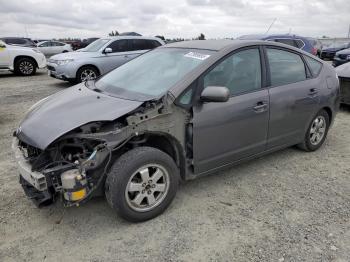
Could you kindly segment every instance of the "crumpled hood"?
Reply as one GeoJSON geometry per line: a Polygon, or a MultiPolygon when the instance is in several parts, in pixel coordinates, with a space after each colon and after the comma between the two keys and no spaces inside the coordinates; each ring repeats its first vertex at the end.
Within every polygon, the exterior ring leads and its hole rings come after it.
{"type": "Polygon", "coordinates": [[[122,99],[113,97],[99,93],[89,89],[83,83],[62,91],[43,99],[33,106],[22,121],[16,133],[19,139],[37,148],[44,149],[56,139],[70,131],[85,124],[96,121],[112,121],[134,110],[142,104],[142,102],[122,99]]]}

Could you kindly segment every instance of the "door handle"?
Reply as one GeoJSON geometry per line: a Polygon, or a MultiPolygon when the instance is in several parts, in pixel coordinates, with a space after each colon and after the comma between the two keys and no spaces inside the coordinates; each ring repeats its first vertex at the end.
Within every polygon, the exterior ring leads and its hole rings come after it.
{"type": "Polygon", "coordinates": [[[256,113],[260,113],[266,111],[267,107],[267,103],[262,101],[261,101],[257,103],[256,106],[253,107],[253,108],[256,113]]]}
{"type": "Polygon", "coordinates": [[[318,93],[318,89],[316,88],[311,88],[309,91],[309,96],[314,96],[318,93]]]}

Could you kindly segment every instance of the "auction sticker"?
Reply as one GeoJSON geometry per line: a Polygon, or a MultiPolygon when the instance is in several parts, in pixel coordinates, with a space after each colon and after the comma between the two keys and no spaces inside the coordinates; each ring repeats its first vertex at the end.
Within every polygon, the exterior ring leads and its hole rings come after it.
{"type": "Polygon", "coordinates": [[[210,55],[198,53],[199,52],[190,52],[186,54],[183,56],[190,58],[192,58],[200,60],[204,60],[208,58],[209,56],[210,58],[210,55]]]}

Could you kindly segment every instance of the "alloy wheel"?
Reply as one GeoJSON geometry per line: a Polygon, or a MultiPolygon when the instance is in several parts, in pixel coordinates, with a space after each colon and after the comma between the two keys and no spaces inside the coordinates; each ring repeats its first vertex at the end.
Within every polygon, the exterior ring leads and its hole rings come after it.
{"type": "Polygon", "coordinates": [[[82,72],[80,77],[81,81],[82,82],[90,80],[92,80],[96,79],[97,75],[95,71],[90,69],[84,69],[82,72]]]}
{"type": "Polygon", "coordinates": [[[314,120],[311,126],[310,131],[310,143],[315,146],[319,144],[322,140],[325,135],[326,129],[326,119],[322,116],[317,116],[314,120]]]}
{"type": "Polygon", "coordinates": [[[28,61],[22,61],[19,65],[19,69],[21,73],[25,75],[29,75],[33,73],[34,67],[32,63],[28,61]]]}
{"type": "Polygon", "coordinates": [[[154,164],[149,164],[151,165],[146,165],[138,169],[130,178],[126,187],[125,194],[126,200],[129,207],[134,210],[140,212],[144,212],[149,211],[156,207],[163,201],[167,194],[169,189],[169,175],[166,169],[160,165],[154,164]]]}

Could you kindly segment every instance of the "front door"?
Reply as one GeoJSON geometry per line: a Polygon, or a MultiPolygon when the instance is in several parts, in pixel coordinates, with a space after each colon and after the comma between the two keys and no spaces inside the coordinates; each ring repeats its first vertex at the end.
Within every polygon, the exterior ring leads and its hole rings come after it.
{"type": "Polygon", "coordinates": [[[250,48],[237,51],[219,63],[199,80],[204,88],[208,86],[226,86],[230,91],[231,97],[228,102],[213,103],[201,103],[193,108],[193,155],[195,173],[203,173],[264,151],[266,147],[268,129],[269,111],[269,97],[268,90],[263,87],[262,83],[263,75],[261,65],[261,56],[259,48],[250,48]]]}

